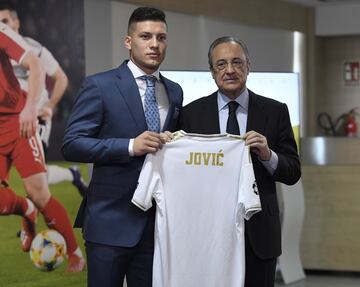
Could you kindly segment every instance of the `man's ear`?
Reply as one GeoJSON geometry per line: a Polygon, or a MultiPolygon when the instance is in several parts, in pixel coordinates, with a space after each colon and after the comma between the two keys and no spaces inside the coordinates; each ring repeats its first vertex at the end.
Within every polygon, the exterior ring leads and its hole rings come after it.
{"type": "Polygon", "coordinates": [[[124,40],[124,45],[126,49],[131,50],[131,36],[127,35],[124,40]]]}

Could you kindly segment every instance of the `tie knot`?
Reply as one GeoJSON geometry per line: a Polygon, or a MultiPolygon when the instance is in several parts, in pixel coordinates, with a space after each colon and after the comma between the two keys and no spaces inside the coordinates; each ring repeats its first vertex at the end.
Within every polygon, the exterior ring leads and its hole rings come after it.
{"type": "Polygon", "coordinates": [[[155,76],[151,75],[143,75],[145,76],[141,76],[140,78],[146,81],[146,86],[149,87],[153,87],[155,86],[156,78],[155,76]]]}
{"type": "Polygon", "coordinates": [[[229,110],[229,114],[231,113],[235,113],[239,105],[240,104],[235,101],[230,101],[228,104],[229,110]]]}

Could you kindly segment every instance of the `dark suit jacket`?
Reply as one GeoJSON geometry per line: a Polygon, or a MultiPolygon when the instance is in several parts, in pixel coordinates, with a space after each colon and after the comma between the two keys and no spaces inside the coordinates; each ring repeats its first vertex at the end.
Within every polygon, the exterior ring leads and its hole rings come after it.
{"type": "MultiPolygon", "coordinates": [[[[254,171],[259,191],[262,208],[261,212],[254,215],[245,225],[246,231],[253,249],[257,256],[263,259],[278,257],[281,253],[281,230],[275,183],[277,181],[290,185],[296,183],[300,177],[301,172],[299,159],[288,112],[287,106],[274,100],[257,95],[249,90],[249,104],[247,124],[247,131],[253,130],[265,136],[267,139],[269,147],[278,155],[278,166],[273,176],[271,176],[258,159],[256,155],[252,153],[251,156],[253,161],[254,171]]],[[[217,92],[209,96],[201,98],[189,104],[182,109],[178,128],[190,133],[216,134],[220,132],[217,99],[217,92]]]]}
{"type": "MultiPolygon", "coordinates": [[[[82,225],[84,239],[92,242],[116,246],[128,247],[136,245],[140,238],[150,214],[142,211],[131,203],[131,199],[137,184],[144,157],[130,157],[128,150],[129,140],[136,137],[147,130],[147,126],[137,84],[125,61],[119,68],[108,71],[91,76],[86,79],[75,101],[65,132],[62,150],[65,159],[70,161],[92,163],[94,164],[92,176],[87,195],[83,202],[78,215],[77,224],[82,225]]],[[[177,84],[161,76],[169,98],[169,109],[163,130],[171,131],[175,129],[182,104],[183,95],[181,87],[177,84]]]]}

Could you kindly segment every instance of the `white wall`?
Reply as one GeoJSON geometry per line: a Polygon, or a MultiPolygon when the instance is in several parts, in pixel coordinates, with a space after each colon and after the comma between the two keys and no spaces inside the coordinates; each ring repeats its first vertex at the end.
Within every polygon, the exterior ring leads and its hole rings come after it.
{"type": "Polygon", "coordinates": [[[111,28],[112,25],[111,20],[111,2],[108,0],[84,0],[85,40],[85,71],[86,75],[92,74],[110,68],[112,63],[112,48],[111,43],[112,39],[111,28]]]}
{"type": "Polygon", "coordinates": [[[356,35],[360,35],[360,4],[341,4],[343,5],[338,5],[320,6],[316,8],[316,36],[335,36],[356,35]]]}
{"type": "MultiPolygon", "coordinates": [[[[168,27],[168,31],[169,45],[166,59],[162,65],[162,69],[183,69],[204,70],[208,70],[207,57],[207,50],[212,41],[218,37],[228,35],[239,37],[246,43],[249,49],[252,66],[252,70],[261,71],[293,71],[293,32],[289,31],[246,26],[238,23],[222,21],[201,16],[194,16],[170,12],[166,12],[168,27]]],[[[118,66],[122,61],[128,57],[128,51],[124,48],[123,41],[126,31],[128,18],[136,6],[128,4],[111,1],[111,7],[112,29],[112,51],[113,67],[118,66]]]]}

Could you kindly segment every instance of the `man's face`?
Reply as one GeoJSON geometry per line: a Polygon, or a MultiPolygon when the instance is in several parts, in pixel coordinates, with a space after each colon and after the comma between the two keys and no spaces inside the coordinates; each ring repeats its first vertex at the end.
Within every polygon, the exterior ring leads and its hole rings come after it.
{"type": "Polygon", "coordinates": [[[240,45],[231,41],[226,43],[222,43],[216,46],[213,51],[211,60],[212,64],[211,71],[214,79],[219,89],[223,94],[231,99],[236,99],[244,89],[246,84],[247,76],[249,74],[250,64],[246,56],[244,51],[240,45]]]}
{"type": "Polygon", "coordinates": [[[0,10],[0,22],[2,22],[6,24],[13,30],[18,33],[19,32],[20,24],[18,18],[13,16],[9,10],[0,10]]]}
{"type": "Polygon", "coordinates": [[[130,59],[141,69],[146,73],[150,74],[156,71],[164,59],[166,53],[167,43],[167,28],[165,23],[158,21],[144,21],[142,22],[137,22],[131,27],[129,35],[126,36],[125,41],[125,46],[130,52],[130,59]]]}

